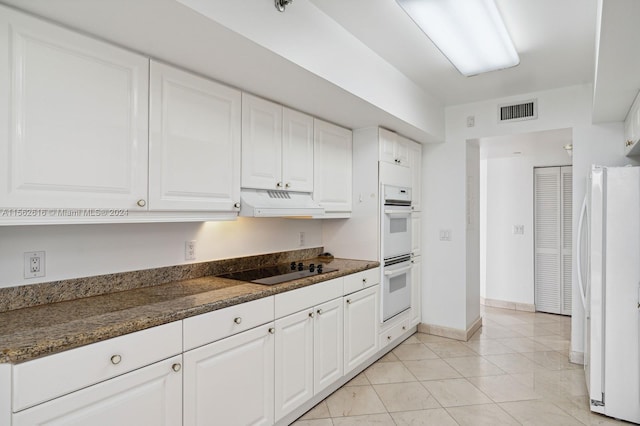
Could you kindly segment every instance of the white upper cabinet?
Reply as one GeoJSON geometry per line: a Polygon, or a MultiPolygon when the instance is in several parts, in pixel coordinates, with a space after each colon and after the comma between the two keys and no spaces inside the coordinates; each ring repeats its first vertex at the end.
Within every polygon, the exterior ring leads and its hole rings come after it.
{"type": "Polygon", "coordinates": [[[422,167],[422,146],[414,141],[407,140],[408,151],[409,155],[409,165],[411,173],[412,203],[412,210],[417,211],[421,211],[421,183],[422,175],[421,171],[422,167]]]}
{"type": "Polygon", "coordinates": [[[244,93],[242,97],[242,187],[262,189],[279,189],[310,193],[313,189],[313,117],[285,108],[278,104],[244,93]]]}
{"type": "Polygon", "coordinates": [[[242,93],[242,187],[268,189],[282,189],[281,175],[282,169],[282,106],[248,94],[242,93]]]}
{"type": "Polygon", "coordinates": [[[625,138],[625,152],[627,156],[632,156],[640,154],[640,144],[637,143],[640,138],[640,93],[635,99],[630,109],[624,122],[625,138]]]}
{"type": "Polygon", "coordinates": [[[393,132],[380,128],[379,131],[379,160],[382,161],[407,167],[409,167],[409,140],[393,132]]]}
{"type": "Polygon", "coordinates": [[[0,14],[0,133],[0,205],[5,207],[98,208],[123,208],[142,211],[147,210],[148,84],[148,58],[2,7],[0,14]]]}
{"type": "Polygon", "coordinates": [[[233,211],[240,199],[241,93],[237,90],[158,62],[151,61],[150,81],[149,210],[178,210],[233,211]]]}
{"type": "Polygon", "coordinates": [[[313,187],[314,147],[313,136],[314,122],[313,117],[284,107],[283,110],[283,120],[282,181],[286,189],[301,192],[313,192],[313,187]]]}
{"type": "Polygon", "coordinates": [[[324,207],[328,217],[349,217],[352,207],[352,131],[321,120],[314,119],[314,200],[324,207]]]}

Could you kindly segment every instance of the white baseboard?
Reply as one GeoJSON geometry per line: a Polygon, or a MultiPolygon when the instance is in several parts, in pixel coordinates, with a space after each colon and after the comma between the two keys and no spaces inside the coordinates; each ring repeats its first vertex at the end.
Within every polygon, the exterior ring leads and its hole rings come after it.
{"type": "Polygon", "coordinates": [[[584,365],[584,352],[581,352],[571,351],[569,357],[570,362],[575,364],[584,365]]]}
{"type": "Polygon", "coordinates": [[[535,312],[535,304],[529,304],[492,299],[480,298],[480,303],[486,306],[499,308],[508,309],[519,311],[530,312],[535,312]]]}
{"type": "Polygon", "coordinates": [[[462,341],[468,341],[471,336],[482,326],[482,317],[479,316],[466,330],[453,328],[442,326],[423,323],[418,324],[418,330],[419,332],[462,341]]]}

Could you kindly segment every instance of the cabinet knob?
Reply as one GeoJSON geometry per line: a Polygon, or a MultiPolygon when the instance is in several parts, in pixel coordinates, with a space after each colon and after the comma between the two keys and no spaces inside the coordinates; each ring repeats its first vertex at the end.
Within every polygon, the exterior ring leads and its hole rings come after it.
{"type": "Polygon", "coordinates": [[[275,329],[273,328],[269,328],[268,330],[269,334],[275,334],[275,329]]]}
{"type": "Polygon", "coordinates": [[[346,302],[347,304],[351,304],[351,299],[347,299],[346,302]]]}
{"type": "Polygon", "coordinates": [[[145,207],[146,205],[146,201],[143,199],[141,199],[137,201],[137,205],[140,207],[145,207]]]}
{"type": "Polygon", "coordinates": [[[404,326],[403,325],[402,330],[406,330],[406,326],[404,326]]]}
{"type": "Polygon", "coordinates": [[[391,340],[392,336],[391,337],[390,335],[386,337],[388,338],[386,339],[391,340]]]}
{"type": "Polygon", "coordinates": [[[120,363],[122,359],[122,357],[120,355],[116,354],[117,355],[113,355],[110,359],[112,363],[112,364],[116,365],[120,363]]]}
{"type": "Polygon", "coordinates": [[[171,368],[175,372],[179,372],[181,369],[181,364],[179,363],[174,363],[171,368]]]}
{"type": "Polygon", "coordinates": [[[236,202],[234,205],[234,208],[239,208],[241,207],[240,202],[236,202]]]}
{"type": "Polygon", "coordinates": [[[365,278],[362,279],[362,284],[365,285],[366,285],[367,281],[367,279],[365,278]]]}
{"type": "Polygon", "coordinates": [[[625,144],[626,147],[628,147],[632,145],[633,145],[633,141],[631,140],[627,140],[625,144]]]}
{"type": "Polygon", "coordinates": [[[313,312],[309,312],[308,316],[311,318],[315,317],[314,316],[314,313],[313,312]]]}
{"type": "Polygon", "coordinates": [[[323,314],[322,313],[322,309],[319,309],[315,312],[319,315],[323,314]]]}
{"type": "Polygon", "coordinates": [[[287,189],[291,187],[291,184],[287,182],[285,185],[285,189],[286,187],[287,189]]]}
{"type": "Polygon", "coordinates": [[[237,318],[233,318],[235,319],[233,320],[235,324],[239,324],[238,325],[242,323],[242,318],[240,317],[235,317],[237,318]]]}
{"type": "Polygon", "coordinates": [[[277,182],[276,185],[277,188],[281,188],[282,186],[282,182],[277,182]]]}

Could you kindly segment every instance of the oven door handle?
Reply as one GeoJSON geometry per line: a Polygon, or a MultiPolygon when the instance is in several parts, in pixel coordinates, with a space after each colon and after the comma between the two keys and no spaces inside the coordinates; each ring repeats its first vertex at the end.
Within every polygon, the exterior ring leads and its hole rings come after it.
{"type": "Polygon", "coordinates": [[[412,269],[412,266],[409,266],[401,268],[392,270],[385,270],[384,273],[385,276],[390,276],[400,274],[408,271],[412,269]]]}
{"type": "Polygon", "coordinates": [[[411,214],[411,209],[403,210],[385,209],[384,212],[385,214],[390,215],[397,215],[410,216],[411,214]]]}

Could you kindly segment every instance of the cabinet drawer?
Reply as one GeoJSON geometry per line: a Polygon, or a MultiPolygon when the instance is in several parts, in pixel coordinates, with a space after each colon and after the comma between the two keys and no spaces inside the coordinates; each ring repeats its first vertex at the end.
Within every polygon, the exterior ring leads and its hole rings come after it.
{"type": "Polygon", "coordinates": [[[275,318],[277,319],[299,311],[325,302],[343,295],[343,277],[338,278],[315,284],[302,288],[275,295],[275,318]]]}
{"type": "Polygon", "coordinates": [[[20,364],[13,366],[13,411],[15,412],[102,381],[181,353],[182,349],[182,324],[179,321],[136,332],[20,364]]]}
{"type": "Polygon", "coordinates": [[[380,268],[375,268],[364,271],[346,276],[344,278],[344,295],[346,295],[354,292],[380,283],[380,268]]]}
{"type": "Polygon", "coordinates": [[[379,336],[380,347],[382,348],[387,346],[397,341],[397,339],[409,330],[410,326],[410,318],[406,317],[408,318],[402,320],[395,325],[381,332],[379,336]]]}
{"type": "Polygon", "coordinates": [[[249,302],[236,305],[208,313],[188,318],[183,321],[184,325],[184,350],[186,351],[238,333],[271,321],[273,320],[274,306],[274,296],[268,297],[249,302]]]}

